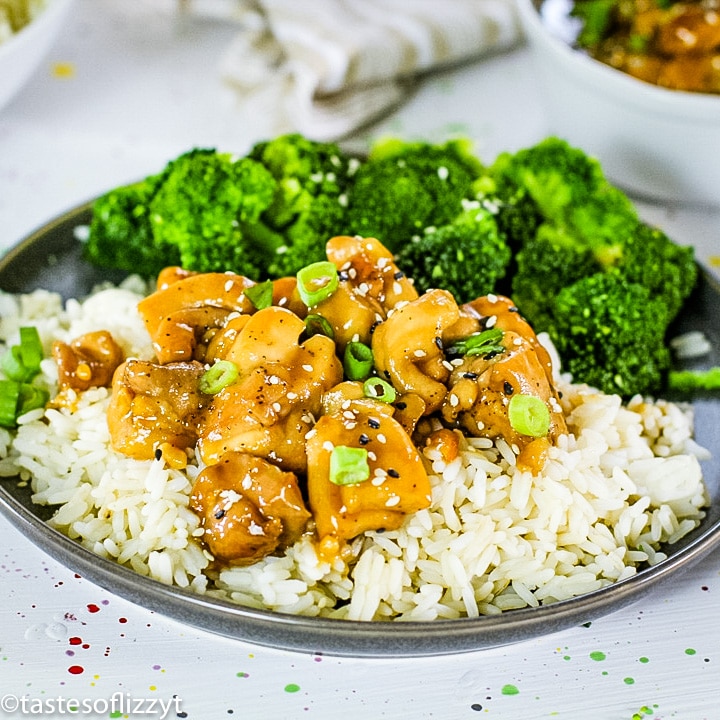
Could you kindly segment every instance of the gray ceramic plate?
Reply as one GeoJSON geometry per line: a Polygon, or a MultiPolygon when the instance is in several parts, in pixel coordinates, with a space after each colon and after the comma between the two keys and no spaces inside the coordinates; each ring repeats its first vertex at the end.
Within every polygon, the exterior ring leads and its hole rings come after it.
{"type": "MultiPolygon", "coordinates": [[[[707,398],[695,400],[697,441],[714,451],[715,459],[703,465],[712,504],[703,525],[669,550],[667,560],[624,581],[577,598],[538,608],[516,610],[499,616],[420,623],[366,623],[292,616],[246,608],[166,586],[99,557],[46,525],[49,509],[32,505],[28,490],[20,488],[12,479],[0,482],[0,510],[28,539],[64,565],[98,585],[141,606],[190,625],[225,636],[276,648],[351,656],[422,656],[464,652],[514,643],[586,623],[644,598],[668,578],[673,578],[720,545],[720,439],[716,431],[720,423],[720,400],[707,398]]],[[[74,229],[88,222],[90,213],[88,204],[74,210],[43,227],[0,259],[0,287],[7,292],[25,292],[38,288],[54,290],[66,297],[83,297],[99,279],[120,279],[84,263],[74,229]]],[[[679,329],[702,329],[710,336],[715,348],[720,347],[720,291],[704,278],[679,329]]],[[[708,363],[720,364],[718,350],[708,363]]]]}

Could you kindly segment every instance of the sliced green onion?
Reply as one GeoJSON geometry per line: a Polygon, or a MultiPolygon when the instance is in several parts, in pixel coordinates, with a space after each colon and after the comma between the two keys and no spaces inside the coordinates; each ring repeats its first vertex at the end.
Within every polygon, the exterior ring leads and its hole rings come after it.
{"type": "Polygon", "coordinates": [[[36,327],[20,327],[20,343],[12,346],[6,350],[0,359],[0,367],[8,379],[23,382],[28,382],[39,372],[41,362],[43,358],[43,347],[36,327]]]}
{"type": "Polygon", "coordinates": [[[19,400],[16,412],[17,418],[26,413],[39,408],[43,408],[47,403],[49,399],[49,393],[47,389],[29,384],[23,383],[20,388],[19,400]]]}
{"type": "Polygon", "coordinates": [[[257,310],[260,310],[271,306],[273,297],[273,283],[270,279],[251,286],[244,291],[245,296],[251,301],[257,310]]]}
{"type": "Polygon", "coordinates": [[[394,402],[396,398],[396,392],[394,388],[391,384],[380,378],[376,377],[371,377],[366,380],[363,386],[364,396],[388,403],[394,402]]]}
{"type": "Polygon", "coordinates": [[[40,369],[40,365],[43,358],[43,348],[37,328],[33,326],[20,328],[20,352],[23,363],[30,373],[36,374],[40,369]]]}
{"type": "Polygon", "coordinates": [[[304,304],[308,307],[313,307],[331,296],[339,286],[339,276],[336,266],[330,261],[321,261],[308,265],[297,272],[297,289],[304,304]]]}
{"type": "Polygon", "coordinates": [[[354,485],[368,480],[370,476],[370,470],[368,460],[368,450],[361,448],[339,445],[333,448],[330,458],[329,480],[336,485],[354,485]]]}
{"type": "Polygon", "coordinates": [[[238,368],[233,362],[225,360],[219,360],[213,365],[200,377],[199,386],[200,391],[206,394],[216,394],[226,387],[232,384],[238,378],[239,372],[238,368]]]}
{"type": "Polygon", "coordinates": [[[358,341],[351,341],[346,346],[343,359],[343,364],[345,375],[349,380],[358,381],[367,379],[374,367],[374,361],[371,348],[367,345],[358,341]]]}
{"type": "Polygon", "coordinates": [[[49,393],[46,389],[14,380],[0,380],[0,427],[15,427],[18,417],[34,409],[44,407],[49,398],[49,393]]]}
{"type": "Polygon", "coordinates": [[[550,413],[546,403],[538,397],[524,394],[518,394],[512,396],[508,406],[508,417],[511,426],[516,432],[533,437],[543,437],[548,433],[550,426],[550,413]]]}
{"type": "Polygon", "coordinates": [[[8,379],[20,381],[27,379],[27,370],[23,363],[19,345],[14,345],[7,349],[0,360],[0,367],[8,379]]]}
{"type": "Polygon", "coordinates": [[[447,350],[448,354],[453,355],[471,356],[480,355],[494,355],[504,352],[505,349],[502,343],[504,332],[501,328],[491,328],[481,332],[473,334],[456,342],[447,350]]]}
{"type": "Polygon", "coordinates": [[[14,380],[0,380],[0,426],[5,427],[14,427],[16,423],[18,402],[20,397],[21,387],[21,383],[14,380]]]}
{"type": "Polygon", "coordinates": [[[311,337],[319,334],[334,339],[334,331],[332,326],[326,318],[318,314],[308,314],[305,319],[304,322],[306,330],[305,331],[307,337],[311,337]]]}

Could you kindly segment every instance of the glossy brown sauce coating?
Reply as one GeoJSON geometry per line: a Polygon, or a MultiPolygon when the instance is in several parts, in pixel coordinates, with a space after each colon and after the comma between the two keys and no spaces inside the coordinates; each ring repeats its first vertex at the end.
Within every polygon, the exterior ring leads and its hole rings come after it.
{"type": "Polygon", "coordinates": [[[282,550],[306,532],[313,533],[322,556],[342,555],[343,545],[365,531],[398,528],[407,516],[430,505],[431,488],[422,448],[429,445],[449,463],[459,455],[463,434],[502,438],[516,448],[518,466],[535,473],[541,470],[550,446],[566,429],[554,387],[550,356],[508,298],[488,296],[459,307],[450,292],[433,289],[419,296],[382,244],[375,239],[340,236],[328,242],[328,258],[338,267],[339,290],[313,307],[303,305],[293,278],[273,282],[273,305],[258,310],[243,292],[255,283],[242,277],[221,273],[195,274],[171,267],[159,275],[157,291],[139,304],[157,355],[154,361],[126,360],[115,370],[108,419],[114,449],[139,459],[172,458],[180,465],[184,454],[196,454],[202,468],[192,491],[191,506],[199,516],[205,545],[218,564],[247,564],[282,550]],[[368,396],[361,381],[348,381],[343,368],[343,350],[349,341],[362,341],[372,348],[374,383],[387,383],[396,395],[388,403],[368,396]],[[546,435],[538,439],[520,434],[508,420],[508,398],[517,393],[535,396],[547,405],[552,419],[546,435]],[[445,349],[456,341],[492,326],[502,329],[503,348],[491,356],[453,356],[445,349]],[[337,447],[360,450],[368,475],[348,483],[332,476],[330,468],[337,447]],[[210,389],[200,382],[218,361],[237,371],[226,384],[210,389]],[[330,336],[310,333],[304,321],[308,314],[320,314],[331,328],[330,336]]]}

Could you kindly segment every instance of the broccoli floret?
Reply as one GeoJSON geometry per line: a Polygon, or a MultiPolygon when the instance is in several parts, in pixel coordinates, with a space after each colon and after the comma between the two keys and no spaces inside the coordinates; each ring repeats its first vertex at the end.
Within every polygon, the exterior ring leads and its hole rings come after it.
{"type": "Polygon", "coordinates": [[[635,394],[653,394],[663,387],[670,366],[671,358],[665,339],[668,323],[667,306],[644,286],[630,282],[618,272],[601,272],[584,278],[565,288],[558,295],[553,310],[553,325],[549,333],[563,361],[563,369],[571,373],[574,381],[587,383],[605,392],[629,397],[635,394]]]}
{"type": "Polygon", "coordinates": [[[401,248],[397,256],[398,265],[409,276],[413,278],[417,289],[422,292],[431,288],[440,287],[451,292],[458,302],[468,302],[493,291],[504,276],[511,258],[510,249],[498,229],[494,214],[479,205],[462,213],[452,222],[409,242],[401,248]]]}
{"type": "Polygon", "coordinates": [[[529,241],[534,238],[540,225],[543,221],[543,217],[536,203],[526,188],[518,186],[513,182],[505,181],[493,177],[489,174],[484,174],[473,184],[473,191],[478,201],[495,215],[499,230],[514,253],[520,249],[529,241]]]}
{"type": "Polygon", "coordinates": [[[277,184],[272,203],[262,214],[263,223],[282,236],[283,240],[270,261],[267,271],[268,276],[293,275],[302,267],[312,262],[325,259],[325,244],[330,237],[344,233],[348,190],[359,161],[334,143],[314,141],[297,134],[286,134],[271,140],[258,143],[251,150],[248,156],[265,166],[273,176],[277,184]]]}
{"type": "Polygon", "coordinates": [[[672,391],[677,391],[683,394],[701,392],[715,392],[720,390],[720,366],[716,366],[711,368],[703,370],[671,370],[668,375],[668,389],[672,391]]]}
{"type": "Polygon", "coordinates": [[[359,167],[349,198],[348,233],[376,237],[394,253],[428,227],[438,227],[448,224],[461,213],[463,200],[473,198],[472,185],[482,172],[482,165],[470,151],[469,143],[464,140],[451,140],[443,144],[437,144],[390,139],[375,144],[369,154],[367,161],[359,167]]]}
{"type": "Polygon", "coordinates": [[[534,238],[527,240],[522,248],[515,254],[515,267],[511,282],[511,295],[523,314],[531,323],[536,331],[548,330],[552,323],[553,310],[558,293],[564,288],[583,278],[601,271],[602,267],[590,248],[579,243],[565,231],[545,223],[538,230],[534,238]]]}
{"type": "Polygon", "coordinates": [[[621,256],[616,264],[616,268],[630,281],[639,283],[648,288],[655,297],[661,299],[667,307],[670,321],[674,319],[693,290],[698,279],[698,268],[693,247],[677,245],[661,230],[645,223],[638,223],[635,232],[624,239],[621,256]]]}
{"type": "Polygon", "coordinates": [[[149,218],[151,201],[164,175],[159,174],[131,184],[115,188],[98,198],[93,204],[88,237],[83,249],[84,258],[97,266],[122,270],[148,277],[154,276],[165,266],[180,263],[179,249],[167,244],[160,248],[155,242],[149,218]]]}
{"type": "Polygon", "coordinates": [[[562,229],[593,249],[598,259],[606,265],[612,265],[620,253],[618,246],[624,236],[632,232],[638,220],[637,211],[628,197],[608,181],[597,159],[555,137],[549,137],[535,145],[512,154],[504,153],[498,156],[488,171],[500,187],[511,186],[525,190],[535,202],[543,221],[562,229]]]}
{"type": "Polygon", "coordinates": [[[156,246],[175,246],[179,252],[181,265],[187,269],[203,272],[230,270],[254,278],[258,277],[271,254],[282,240],[261,225],[259,218],[272,202],[277,185],[270,172],[254,160],[208,149],[197,149],[181,156],[172,162],[160,187],[150,203],[150,220],[156,246]]]}

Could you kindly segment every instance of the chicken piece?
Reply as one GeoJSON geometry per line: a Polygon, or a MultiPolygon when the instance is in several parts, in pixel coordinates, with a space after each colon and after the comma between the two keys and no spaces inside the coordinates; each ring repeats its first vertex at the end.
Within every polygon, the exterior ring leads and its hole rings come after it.
{"type": "Polygon", "coordinates": [[[412,283],[398,267],[395,263],[393,254],[375,238],[364,238],[357,236],[337,236],[329,240],[326,246],[326,253],[329,261],[336,265],[341,274],[346,275],[360,293],[375,299],[385,313],[399,304],[417,299],[418,294],[412,283]]]}
{"type": "Polygon", "coordinates": [[[269,458],[283,469],[304,473],[307,466],[304,439],[320,412],[322,394],[342,380],[342,366],[336,355],[333,341],[322,335],[315,335],[300,343],[305,326],[302,320],[288,310],[273,306],[259,311],[250,317],[224,352],[223,358],[232,362],[240,369],[240,376],[237,382],[223,389],[215,395],[204,416],[198,448],[204,463],[212,464],[228,451],[240,451],[269,458]]]}
{"type": "Polygon", "coordinates": [[[108,331],[103,330],[83,334],[68,344],[61,341],[55,341],[52,346],[52,355],[58,367],[58,382],[61,390],[69,389],[84,391],[91,387],[106,387],[111,385],[115,370],[124,361],[124,352],[108,331]]]}
{"type": "Polygon", "coordinates": [[[343,352],[348,342],[359,341],[368,344],[375,326],[386,318],[388,312],[401,303],[416,299],[418,295],[414,287],[394,262],[393,256],[377,239],[346,236],[337,236],[328,241],[326,249],[328,259],[338,268],[340,280],[337,290],[327,299],[315,306],[311,311],[324,317],[332,326],[339,353],[343,352]]]}
{"type": "Polygon", "coordinates": [[[173,283],[191,276],[199,274],[196,271],[188,270],[178,266],[166,266],[158,275],[156,281],[156,290],[163,290],[173,283]]]}
{"type": "Polygon", "coordinates": [[[107,414],[112,445],[114,449],[136,459],[153,459],[158,448],[164,444],[184,450],[193,447],[196,443],[200,418],[210,398],[199,391],[199,380],[205,371],[203,364],[194,361],[159,365],[146,361],[130,359],[118,367],[113,378],[112,395],[107,414]]]}
{"type": "Polygon", "coordinates": [[[446,330],[452,327],[460,318],[460,311],[452,295],[445,290],[433,289],[411,302],[397,307],[375,330],[372,337],[372,348],[376,368],[381,376],[385,377],[402,393],[411,393],[420,397],[425,404],[425,414],[430,414],[441,407],[447,390],[445,384],[450,374],[443,352],[443,336],[446,330]]]}
{"type": "Polygon", "coordinates": [[[285,277],[276,279],[272,281],[273,289],[272,304],[276,306],[283,307],[292,311],[299,317],[304,319],[307,316],[308,308],[303,302],[297,289],[297,279],[294,277],[285,277]]]}
{"type": "MultiPolygon", "coordinates": [[[[474,436],[494,438],[502,437],[521,451],[537,439],[519,432],[511,425],[508,413],[508,406],[513,395],[521,394],[539,398],[548,408],[550,419],[547,438],[553,440],[566,431],[565,421],[553,382],[551,358],[528,323],[520,315],[510,299],[500,296],[487,296],[462,307],[463,312],[476,315],[484,327],[496,327],[503,331],[502,342],[503,352],[480,355],[468,355],[456,362],[449,379],[449,390],[442,407],[442,416],[447,423],[459,425],[474,436]]],[[[523,455],[530,469],[539,470],[545,460],[540,443],[536,443],[523,455]]]]}
{"type": "Polygon", "coordinates": [[[431,499],[431,487],[421,456],[405,430],[392,416],[393,408],[383,403],[365,400],[347,400],[341,403],[340,411],[322,415],[307,437],[309,503],[312,511],[320,544],[327,545],[327,540],[332,539],[336,544],[354,537],[367,530],[394,529],[400,526],[407,515],[429,506],[431,499]],[[369,478],[355,484],[339,485],[331,480],[330,469],[333,449],[340,446],[367,450],[369,478]]]}
{"type": "Polygon", "coordinates": [[[245,453],[231,452],[222,457],[217,464],[206,467],[195,480],[190,499],[190,507],[200,518],[200,526],[203,530],[202,540],[216,560],[223,565],[249,565],[272,553],[292,545],[302,535],[311,516],[304,503],[296,475],[282,470],[266,460],[245,453]]]}
{"type": "Polygon", "coordinates": [[[229,273],[195,273],[184,276],[179,272],[180,279],[173,280],[177,275],[168,270],[161,288],[138,303],[138,309],[148,331],[160,363],[192,360],[197,343],[209,329],[220,327],[230,313],[252,314],[255,310],[254,304],[245,296],[245,290],[256,283],[243,276],[229,273]]]}

